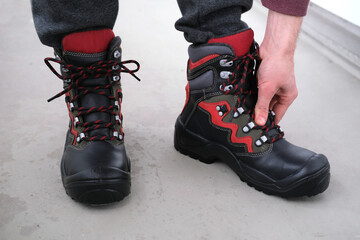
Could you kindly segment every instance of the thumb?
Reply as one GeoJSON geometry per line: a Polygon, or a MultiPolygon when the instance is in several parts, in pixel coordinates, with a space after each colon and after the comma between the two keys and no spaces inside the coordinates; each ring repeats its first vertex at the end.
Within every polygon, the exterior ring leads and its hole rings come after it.
{"type": "Polygon", "coordinates": [[[269,107],[270,103],[273,98],[275,94],[275,90],[269,88],[264,86],[265,85],[260,85],[258,91],[258,99],[255,108],[255,121],[257,125],[261,125],[261,126],[265,125],[268,117],[269,107]]]}

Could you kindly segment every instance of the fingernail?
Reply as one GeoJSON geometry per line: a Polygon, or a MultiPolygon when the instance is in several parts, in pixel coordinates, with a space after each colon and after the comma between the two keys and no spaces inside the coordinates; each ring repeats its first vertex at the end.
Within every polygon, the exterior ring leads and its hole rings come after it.
{"type": "Polygon", "coordinates": [[[260,125],[265,125],[265,119],[261,117],[260,116],[257,120],[257,123],[260,125]]]}

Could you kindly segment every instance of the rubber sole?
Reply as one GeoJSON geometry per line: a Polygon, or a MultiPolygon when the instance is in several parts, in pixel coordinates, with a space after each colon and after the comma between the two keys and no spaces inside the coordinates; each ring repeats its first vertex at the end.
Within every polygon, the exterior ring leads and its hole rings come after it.
{"type": "MultiPolygon", "coordinates": [[[[249,169],[249,167],[245,165],[225,146],[207,139],[186,129],[180,119],[178,118],[175,125],[174,144],[176,150],[183,154],[207,164],[210,164],[217,161],[221,161],[226,163],[240,178],[240,179],[256,189],[270,195],[274,195],[286,198],[290,198],[306,196],[311,197],[323,192],[328,188],[330,180],[330,165],[326,166],[310,176],[303,177],[302,179],[298,179],[290,185],[285,187],[280,187],[276,184],[262,183],[252,178],[247,174],[245,169],[249,169]]],[[[254,173],[257,170],[251,169],[254,173]]]]}
{"type": "Polygon", "coordinates": [[[127,180],[117,179],[109,179],[105,180],[101,180],[81,181],[68,184],[64,186],[67,194],[74,200],[82,203],[94,205],[103,204],[108,204],[121,201],[130,194],[131,183],[127,180]]]}

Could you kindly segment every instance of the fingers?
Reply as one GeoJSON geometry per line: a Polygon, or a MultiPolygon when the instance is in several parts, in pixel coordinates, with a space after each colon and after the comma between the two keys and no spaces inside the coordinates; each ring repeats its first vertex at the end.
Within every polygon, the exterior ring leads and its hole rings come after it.
{"type": "Polygon", "coordinates": [[[277,101],[272,108],[276,115],[275,116],[275,124],[279,124],[279,123],[285,114],[290,105],[291,105],[296,98],[298,93],[296,87],[291,93],[285,96],[284,96],[277,101]]]}
{"type": "Polygon", "coordinates": [[[258,92],[258,97],[255,109],[255,120],[256,124],[261,126],[265,125],[268,117],[269,108],[273,110],[276,114],[275,121],[277,123],[281,120],[288,108],[297,96],[297,92],[294,69],[293,57],[289,58],[279,57],[280,55],[272,54],[267,56],[269,57],[264,56],[261,64],[257,72],[258,92]]]}
{"type": "Polygon", "coordinates": [[[272,110],[274,111],[276,115],[275,116],[275,124],[278,124],[281,120],[285,114],[289,106],[289,105],[287,106],[283,104],[282,104],[279,103],[275,104],[272,110]]]}
{"type": "Polygon", "coordinates": [[[270,108],[268,109],[273,110],[274,107],[277,102],[276,94],[271,101],[270,104],[270,108]]]}
{"type": "Polygon", "coordinates": [[[278,124],[281,120],[289,107],[296,98],[298,94],[297,88],[295,87],[291,89],[292,90],[285,93],[284,94],[281,90],[277,91],[270,86],[262,85],[264,86],[259,86],[258,98],[257,103],[255,107],[255,123],[261,126],[265,125],[267,120],[268,116],[269,109],[272,109],[276,113],[275,120],[275,124],[278,124]]]}
{"type": "Polygon", "coordinates": [[[270,103],[272,100],[276,92],[277,91],[269,86],[259,85],[258,94],[258,99],[255,108],[255,120],[256,124],[261,126],[265,125],[266,121],[267,121],[270,103]]]}

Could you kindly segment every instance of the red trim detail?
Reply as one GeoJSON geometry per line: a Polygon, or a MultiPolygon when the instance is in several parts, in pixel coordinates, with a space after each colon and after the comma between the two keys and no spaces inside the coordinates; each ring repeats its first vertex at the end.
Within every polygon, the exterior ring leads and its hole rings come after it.
{"type": "Polygon", "coordinates": [[[231,109],[231,108],[230,104],[226,101],[222,101],[214,103],[201,102],[197,105],[211,114],[211,122],[218,126],[232,130],[231,131],[231,139],[230,137],[231,142],[236,143],[243,143],[247,145],[248,151],[249,152],[253,152],[253,148],[252,146],[253,140],[251,136],[247,136],[243,137],[240,138],[236,136],[237,130],[238,132],[239,127],[237,124],[233,123],[229,123],[223,122],[223,118],[228,114],[231,112],[226,112],[223,116],[219,116],[217,109],[216,111],[216,106],[221,105],[226,105],[229,110],[231,109]]]}
{"type": "MultiPolygon", "coordinates": [[[[78,131],[75,131],[74,126],[74,117],[70,110],[70,105],[71,104],[67,103],[68,113],[69,111],[69,116],[71,120],[71,127],[70,131],[75,137],[73,143],[74,147],[76,145],[77,141],[76,142],[78,135],[78,131]]],[[[70,95],[70,93],[68,92],[64,95],[70,99],[68,100],[71,100],[70,95]]]]}
{"type": "Polygon", "coordinates": [[[182,112],[182,114],[185,108],[188,103],[190,95],[190,90],[189,83],[188,83],[185,88],[186,94],[186,98],[184,106],[182,112]]]}
{"type": "Polygon", "coordinates": [[[232,35],[219,38],[214,38],[209,40],[208,43],[224,43],[230,45],[234,50],[236,55],[238,56],[242,56],[246,54],[249,50],[254,38],[254,33],[252,29],[251,29],[232,35]]]}
{"type": "Polygon", "coordinates": [[[100,30],[96,30],[81,32],[72,33],[64,37],[62,41],[64,51],[69,51],[83,53],[97,53],[106,51],[110,42],[115,36],[111,29],[104,29],[100,30]]]}
{"type": "Polygon", "coordinates": [[[121,105],[122,101],[122,98],[119,97],[121,92],[122,95],[122,91],[121,89],[117,89],[116,94],[116,98],[119,103],[119,114],[118,114],[121,121],[122,122],[120,126],[121,126],[120,129],[120,133],[123,137],[123,139],[125,138],[122,126],[123,126],[123,119],[121,109],[122,103],[121,105]]]}
{"type": "Polygon", "coordinates": [[[212,54],[210,55],[209,55],[199,60],[194,63],[190,60],[189,59],[189,63],[188,66],[190,70],[191,68],[191,70],[201,65],[206,62],[219,56],[219,54],[212,54]]]}
{"type": "MultiPolygon", "coordinates": [[[[122,95],[122,91],[121,89],[117,89],[116,94],[116,98],[119,104],[119,114],[118,114],[120,119],[122,122],[123,120],[121,120],[122,119],[122,114],[121,110],[123,109],[121,109],[122,105],[122,98],[120,98],[120,95],[122,95]]],[[[122,131],[122,127],[120,130],[121,134],[123,133],[122,131]]],[[[123,126],[123,124],[120,125],[123,126]]]]}

